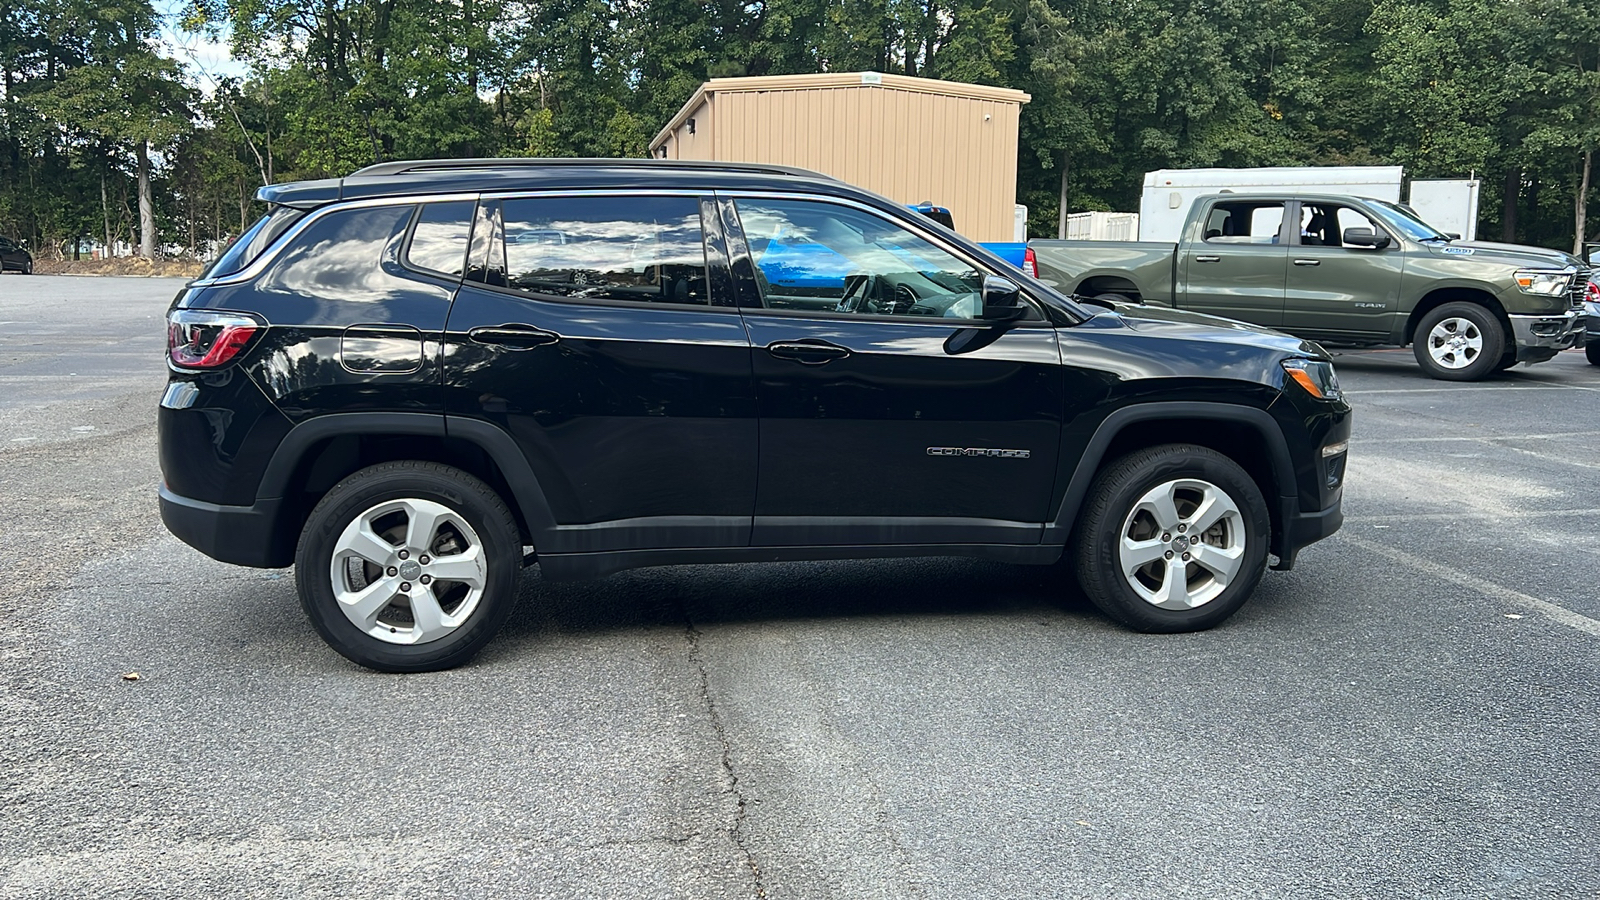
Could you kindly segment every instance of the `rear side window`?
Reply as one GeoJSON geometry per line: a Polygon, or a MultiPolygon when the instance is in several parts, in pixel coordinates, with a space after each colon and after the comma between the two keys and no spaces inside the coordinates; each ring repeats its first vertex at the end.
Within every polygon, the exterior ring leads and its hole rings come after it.
{"type": "Polygon", "coordinates": [[[261,290],[288,293],[328,300],[377,301],[389,298],[393,279],[382,270],[385,263],[397,267],[400,248],[413,215],[413,205],[403,205],[337,210],[311,222],[261,277],[258,285],[261,290]]]}
{"type": "Polygon", "coordinates": [[[305,216],[306,211],[278,205],[250,227],[204,272],[202,277],[219,277],[236,273],[249,265],[282,234],[305,216]]]}
{"type": "Polygon", "coordinates": [[[418,213],[407,249],[406,261],[411,267],[452,278],[459,278],[464,270],[473,215],[476,207],[475,201],[451,201],[423,205],[418,213]]]}
{"type": "Polygon", "coordinates": [[[507,287],[530,293],[564,298],[705,305],[710,302],[699,200],[689,197],[592,197],[588,198],[525,198],[504,201],[502,212],[507,287]]]}

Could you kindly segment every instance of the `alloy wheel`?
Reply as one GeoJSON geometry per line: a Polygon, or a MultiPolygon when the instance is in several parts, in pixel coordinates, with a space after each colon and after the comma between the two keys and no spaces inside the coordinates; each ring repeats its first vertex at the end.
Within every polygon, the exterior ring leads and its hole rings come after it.
{"type": "Polygon", "coordinates": [[[373,505],[350,522],[336,541],[330,567],[333,592],[341,611],[355,626],[371,637],[393,644],[424,644],[446,637],[468,621],[482,598],[488,575],[484,544],[471,526],[458,513],[435,501],[404,497],[373,505]]]}
{"type": "Polygon", "coordinates": [[[1138,499],[1122,525],[1118,548],[1120,569],[1128,584],[1143,601],[1162,609],[1185,610],[1202,606],[1217,598],[1239,574],[1246,549],[1245,529],[1239,507],[1227,493],[1210,482],[1197,479],[1177,479],[1155,486],[1138,499]]]}

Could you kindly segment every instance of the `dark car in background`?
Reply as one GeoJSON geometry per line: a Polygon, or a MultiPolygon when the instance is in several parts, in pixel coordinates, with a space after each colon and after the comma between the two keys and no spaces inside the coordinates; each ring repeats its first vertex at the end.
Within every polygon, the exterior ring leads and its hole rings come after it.
{"type": "Polygon", "coordinates": [[[1600,367],[1600,272],[1592,275],[1584,295],[1584,307],[1586,326],[1586,336],[1585,351],[1589,362],[1600,367]]]}
{"type": "Polygon", "coordinates": [[[30,252],[18,242],[8,237],[0,236],[0,272],[7,271],[15,271],[24,274],[32,274],[33,268],[33,260],[30,252]]]}

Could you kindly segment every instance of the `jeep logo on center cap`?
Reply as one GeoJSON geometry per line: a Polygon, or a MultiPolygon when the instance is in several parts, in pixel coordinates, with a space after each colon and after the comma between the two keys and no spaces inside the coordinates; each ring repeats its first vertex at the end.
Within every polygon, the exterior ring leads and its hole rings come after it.
{"type": "Polygon", "coordinates": [[[1174,551],[1183,552],[1188,550],[1192,539],[1187,535],[1177,535],[1172,540],[1174,551]]]}
{"type": "Polygon", "coordinates": [[[421,573],[421,566],[416,560],[408,560],[401,563],[399,567],[399,573],[401,578],[408,581],[416,580],[421,573]]]}

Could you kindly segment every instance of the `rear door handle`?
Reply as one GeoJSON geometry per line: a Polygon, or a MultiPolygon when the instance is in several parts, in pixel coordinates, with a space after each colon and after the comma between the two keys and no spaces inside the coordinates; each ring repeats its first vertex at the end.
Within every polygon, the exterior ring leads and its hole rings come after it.
{"type": "Polygon", "coordinates": [[[559,334],[520,323],[512,323],[495,327],[479,327],[468,330],[468,335],[473,341],[486,344],[505,346],[516,351],[555,343],[561,339],[559,334]]]}
{"type": "Polygon", "coordinates": [[[1320,266],[1320,260],[1314,259],[1293,259],[1293,264],[1297,266],[1320,266]]]}
{"type": "Polygon", "coordinates": [[[808,365],[821,365],[836,359],[847,358],[851,354],[847,348],[824,342],[777,342],[767,346],[767,352],[776,358],[793,360],[808,365]]]}
{"type": "Polygon", "coordinates": [[[1200,255],[1193,258],[1198,262],[1205,263],[1218,262],[1221,260],[1221,256],[1211,255],[1200,255]]]}

